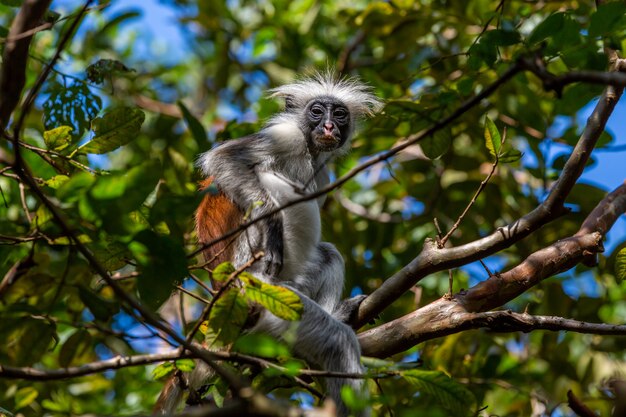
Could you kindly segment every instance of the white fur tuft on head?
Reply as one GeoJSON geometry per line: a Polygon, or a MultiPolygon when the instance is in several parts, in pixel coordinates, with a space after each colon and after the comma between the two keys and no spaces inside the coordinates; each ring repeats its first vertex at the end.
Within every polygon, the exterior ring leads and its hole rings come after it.
{"type": "Polygon", "coordinates": [[[269,90],[270,96],[284,98],[287,105],[287,109],[292,108],[302,109],[314,98],[322,96],[328,96],[335,97],[346,105],[351,114],[355,117],[370,116],[377,112],[381,109],[383,104],[372,92],[372,88],[353,77],[345,78],[338,78],[331,69],[322,73],[317,73],[310,77],[304,78],[291,83],[269,90]]]}

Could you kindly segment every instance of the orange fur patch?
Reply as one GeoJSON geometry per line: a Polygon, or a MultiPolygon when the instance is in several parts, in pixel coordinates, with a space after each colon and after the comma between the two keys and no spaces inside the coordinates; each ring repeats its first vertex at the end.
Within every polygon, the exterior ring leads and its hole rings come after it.
{"type": "MultiPolygon", "coordinates": [[[[242,211],[223,193],[220,191],[216,194],[206,194],[198,208],[195,215],[197,233],[199,244],[203,245],[216,239],[239,226],[243,217],[242,211]]],[[[230,242],[237,237],[233,236],[217,243],[205,249],[203,254],[206,261],[212,260],[207,266],[211,269],[223,262],[232,260],[234,252],[234,245],[230,242]]],[[[213,183],[213,179],[210,177],[200,183],[201,190],[205,190],[213,183]]]]}

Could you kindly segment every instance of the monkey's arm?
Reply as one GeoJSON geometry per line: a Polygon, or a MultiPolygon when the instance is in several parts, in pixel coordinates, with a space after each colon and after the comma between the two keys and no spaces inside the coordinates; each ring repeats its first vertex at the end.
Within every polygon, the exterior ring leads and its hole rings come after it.
{"type": "MultiPolygon", "coordinates": [[[[238,207],[240,211],[248,216],[248,220],[260,217],[278,207],[258,178],[256,167],[266,164],[272,159],[264,150],[262,138],[251,136],[227,142],[204,154],[199,161],[200,166],[207,177],[211,177],[219,190],[238,207]]],[[[283,227],[282,218],[278,212],[257,223],[246,230],[244,240],[248,245],[248,259],[235,259],[240,263],[245,263],[254,254],[259,251],[263,251],[265,255],[260,263],[252,268],[273,278],[281,271],[283,262],[283,227]]],[[[220,216],[221,212],[214,215],[220,216]]]]}

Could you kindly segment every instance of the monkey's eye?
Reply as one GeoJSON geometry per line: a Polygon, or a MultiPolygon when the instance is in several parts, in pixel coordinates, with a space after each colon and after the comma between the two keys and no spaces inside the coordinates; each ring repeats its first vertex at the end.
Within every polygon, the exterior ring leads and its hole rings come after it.
{"type": "Polygon", "coordinates": [[[336,109],[333,114],[335,117],[340,118],[344,118],[347,116],[347,112],[345,110],[341,109],[336,109]]]}
{"type": "Polygon", "coordinates": [[[321,117],[324,113],[324,109],[319,106],[313,106],[310,111],[310,112],[313,116],[317,118],[321,117]]]}

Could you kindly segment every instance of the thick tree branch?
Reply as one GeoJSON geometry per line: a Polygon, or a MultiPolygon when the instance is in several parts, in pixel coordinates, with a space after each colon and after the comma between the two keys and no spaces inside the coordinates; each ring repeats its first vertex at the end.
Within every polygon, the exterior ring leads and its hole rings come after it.
{"type": "Polygon", "coordinates": [[[19,102],[26,78],[26,68],[30,43],[33,35],[19,36],[24,33],[30,31],[39,25],[52,0],[25,0],[11,26],[3,54],[3,63],[0,73],[0,132],[8,125],[11,114],[19,102]]]}
{"type": "Polygon", "coordinates": [[[439,249],[433,240],[427,238],[422,252],[407,265],[389,278],[360,305],[357,327],[361,326],[374,318],[383,310],[423,278],[432,273],[461,266],[493,254],[510,246],[566,212],[563,204],[567,196],[580,176],[591,153],[605,127],[606,123],[622,93],[622,88],[607,87],[588,119],[586,127],[566,163],[559,179],[544,202],[531,212],[507,226],[499,228],[491,234],[478,240],[456,247],[439,249]]]}
{"type": "MultiPolygon", "coordinates": [[[[568,269],[590,256],[603,250],[601,240],[620,215],[626,211],[626,182],[604,198],[586,219],[581,228],[574,236],[558,241],[551,245],[532,254],[517,266],[506,272],[496,274],[466,291],[456,294],[452,300],[442,298],[407,315],[360,334],[359,336],[364,356],[384,357],[401,352],[414,345],[424,341],[469,329],[493,326],[489,315],[479,314],[503,305],[548,277],[568,269]]],[[[550,320],[539,320],[534,324],[551,331],[550,320]]],[[[574,322],[562,322],[561,325],[571,327],[562,329],[576,331],[574,322]]],[[[603,333],[611,329],[621,334],[621,327],[602,328],[603,333]]],[[[518,319],[517,324],[522,331],[528,331],[518,319]]],[[[582,326],[578,328],[589,330],[591,325],[582,326]]],[[[517,319],[524,318],[524,315],[511,316],[517,319]]]]}

